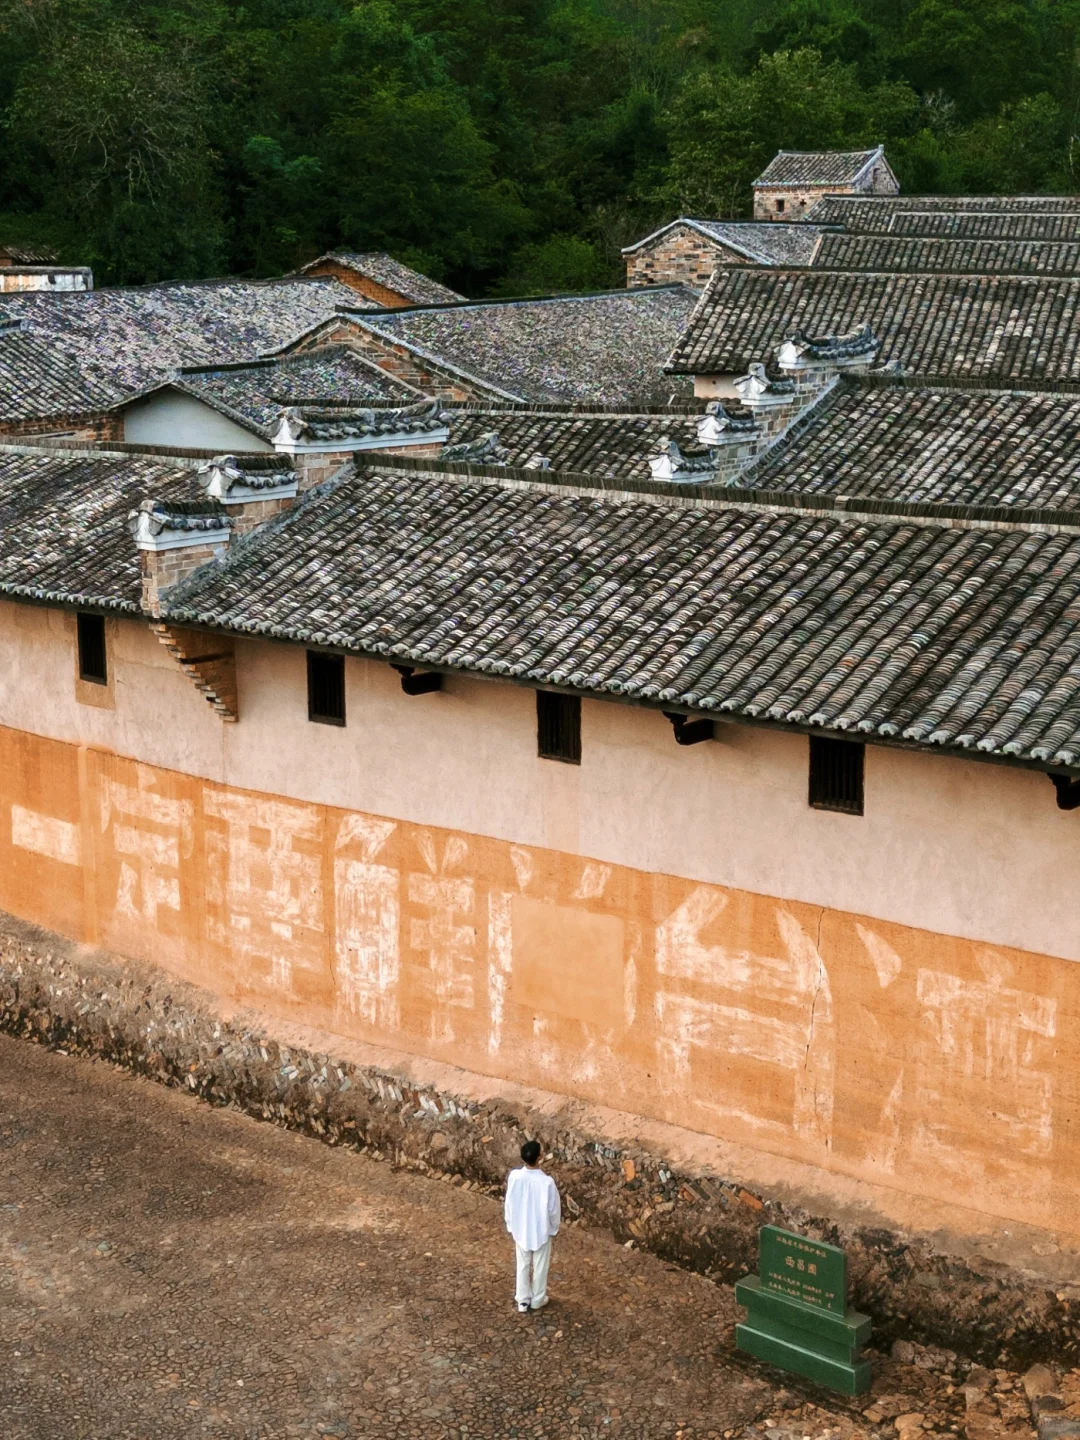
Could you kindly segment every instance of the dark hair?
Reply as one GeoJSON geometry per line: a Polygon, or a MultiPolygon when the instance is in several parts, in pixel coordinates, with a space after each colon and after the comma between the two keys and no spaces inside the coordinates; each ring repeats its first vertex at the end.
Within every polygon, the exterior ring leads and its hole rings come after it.
{"type": "Polygon", "coordinates": [[[521,1159],[526,1165],[535,1166],[540,1160],[542,1153],[542,1148],[539,1142],[535,1140],[528,1140],[522,1146],[520,1152],[521,1159]]]}

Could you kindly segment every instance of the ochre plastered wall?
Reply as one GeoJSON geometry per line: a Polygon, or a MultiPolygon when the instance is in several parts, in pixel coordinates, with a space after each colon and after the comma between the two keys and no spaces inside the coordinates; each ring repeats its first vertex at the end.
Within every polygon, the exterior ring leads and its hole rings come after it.
{"type": "Polygon", "coordinates": [[[1078,1060],[1066,1040],[1079,1018],[1075,964],[874,921],[858,916],[524,845],[228,787],[95,750],[8,730],[0,732],[0,907],[92,944],[156,961],[172,972],[279,1015],[659,1118],[917,1193],[956,1199],[1000,1216],[1074,1228],[1078,1060]]]}
{"type": "Polygon", "coordinates": [[[271,1013],[659,1118],[915,1193],[963,1201],[991,1214],[1073,1228],[1080,1062],[1069,1042],[1080,1010],[1077,921],[1067,877],[1077,869],[1079,817],[1056,810],[1044,775],[873,748],[867,754],[867,814],[859,820],[806,807],[806,738],[722,725],[718,742],[681,750],[659,713],[585,701],[580,768],[537,759],[533,695],[520,687],[449,678],[442,694],[407,698],[389,665],[347,660],[345,729],[307,723],[302,648],[238,642],[239,724],[224,726],[140,621],[108,621],[111,690],[89,705],[74,682],[72,617],[46,608],[0,604],[0,908],[82,940],[145,959],[271,1013]]]}
{"type": "Polygon", "coordinates": [[[347,724],[344,729],[307,722],[304,649],[252,640],[235,643],[240,723],[223,725],[142,620],[107,621],[109,661],[115,704],[110,711],[79,702],[74,685],[74,619],[56,609],[0,601],[0,725],[132,757],[220,783],[595,858],[602,862],[790,898],[950,935],[1080,960],[1080,912],[1063,877],[1080,870],[1080,813],[1058,810],[1049,780],[1040,773],[871,746],[866,755],[866,814],[860,818],[813,810],[807,806],[807,740],[799,735],[719,723],[714,744],[677,747],[661,713],[597,700],[582,703],[583,764],[573,767],[537,758],[534,693],[523,686],[448,676],[440,694],[408,698],[389,663],[346,659],[347,724]]]}

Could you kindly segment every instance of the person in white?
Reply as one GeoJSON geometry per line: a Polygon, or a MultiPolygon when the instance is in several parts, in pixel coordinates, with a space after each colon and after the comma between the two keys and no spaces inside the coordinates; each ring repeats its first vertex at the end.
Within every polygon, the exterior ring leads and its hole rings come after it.
{"type": "Polygon", "coordinates": [[[535,1139],[525,1143],[520,1150],[523,1166],[512,1171],[508,1178],[504,1210],[506,1226],[516,1245],[516,1279],[515,1302],[519,1314],[541,1309],[548,1304],[547,1283],[553,1237],[560,1231],[561,1205],[558,1190],[553,1178],[539,1168],[543,1149],[535,1139]]]}

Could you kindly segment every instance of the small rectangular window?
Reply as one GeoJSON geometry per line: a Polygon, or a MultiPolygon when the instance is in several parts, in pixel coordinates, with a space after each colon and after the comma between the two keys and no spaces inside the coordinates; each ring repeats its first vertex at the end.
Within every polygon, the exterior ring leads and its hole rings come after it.
{"type": "Polygon", "coordinates": [[[778,198],[775,203],[776,213],[783,213],[785,209],[785,202],[783,198],[778,198]]]}
{"type": "Polygon", "coordinates": [[[580,697],[541,691],[536,691],[537,709],[538,753],[540,757],[576,764],[581,762],[580,697]]]}
{"type": "Polygon", "coordinates": [[[343,657],[308,650],[307,655],[308,697],[308,712],[310,721],[320,723],[345,726],[345,714],[344,662],[343,657]]]}
{"type": "Polygon", "coordinates": [[[862,816],[864,809],[864,745],[858,742],[810,736],[809,803],[812,807],[862,816]]]}
{"type": "Polygon", "coordinates": [[[107,684],[108,679],[104,616],[80,612],[77,616],[77,633],[79,676],[83,680],[98,684],[107,684]]]}

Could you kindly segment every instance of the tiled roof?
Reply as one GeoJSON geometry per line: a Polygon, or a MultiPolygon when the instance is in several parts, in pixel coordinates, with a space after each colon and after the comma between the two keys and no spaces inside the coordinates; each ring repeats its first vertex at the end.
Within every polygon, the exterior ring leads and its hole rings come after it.
{"type": "Polygon", "coordinates": [[[846,378],[759,461],[740,475],[739,484],[765,491],[788,490],[809,494],[862,496],[889,502],[929,501],[960,506],[1004,506],[1080,510],[1080,395],[973,389],[932,388],[908,383],[876,382],[846,378]]]}
{"type": "Polygon", "coordinates": [[[1080,213],[1058,214],[1017,212],[998,214],[936,214],[898,213],[892,219],[887,233],[899,236],[917,235],[969,241],[984,240],[1038,241],[1071,243],[1080,240],[1080,213]]]}
{"type": "Polygon", "coordinates": [[[301,269],[301,274],[329,261],[334,262],[363,276],[416,304],[438,304],[460,301],[463,297],[450,289],[398,261],[384,252],[359,253],[344,251],[331,251],[301,269]]]}
{"type": "Polygon", "coordinates": [[[56,416],[88,414],[106,409],[113,399],[110,389],[90,375],[84,374],[76,362],[41,338],[27,331],[16,322],[0,323],[0,423],[32,420],[56,416]]]}
{"type": "Polygon", "coordinates": [[[55,251],[41,246],[0,242],[0,254],[8,257],[16,264],[21,264],[33,266],[48,266],[56,264],[58,257],[55,251]]]}
{"type": "Polygon", "coordinates": [[[973,274],[1032,274],[1075,275],[1080,273],[1080,241],[1066,242],[958,239],[824,232],[813,257],[814,267],[822,269],[966,273],[973,274]]]}
{"type": "Polygon", "coordinates": [[[625,476],[649,479],[649,457],[659,452],[661,439],[673,438],[684,451],[696,447],[698,427],[704,416],[702,410],[649,415],[603,412],[579,413],[538,408],[529,410],[494,407],[446,408],[444,412],[449,418],[449,446],[474,446],[486,436],[494,434],[503,455],[500,463],[521,469],[537,456],[545,456],[552,470],[616,477],[625,476]]]}
{"type": "Polygon", "coordinates": [[[1063,765],[1080,765],[1080,527],[1055,533],[1039,527],[934,521],[930,516],[867,515],[653,496],[613,496],[563,487],[381,465],[342,475],[236,546],[225,566],[206,567],[181,585],[165,609],[170,620],[376,655],[395,662],[443,667],[714,713],[1063,765]]]}
{"type": "Polygon", "coordinates": [[[54,351],[69,356],[87,378],[109,389],[116,400],[168,378],[177,366],[256,358],[332,316],[339,304],[355,302],[355,293],[332,279],[294,280],[270,282],[226,281],[180,283],[57,294],[36,292],[3,295],[0,314],[21,319],[29,332],[54,351]]]}
{"type": "Polygon", "coordinates": [[[854,183],[868,166],[882,154],[881,147],[851,152],[779,152],[753,184],[757,186],[850,184],[854,183]]]}
{"type": "Polygon", "coordinates": [[[127,526],[127,513],[148,497],[163,500],[195,501],[205,498],[193,470],[158,458],[125,456],[121,458],[83,454],[31,454],[0,447],[0,595],[63,604],[91,605],[132,613],[140,613],[140,579],[137,553],[127,526]]]}
{"type": "Polygon", "coordinates": [[[731,222],[681,217],[622,250],[622,255],[629,255],[653,244],[679,227],[686,227],[735,250],[757,263],[765,265],[806,265],[811,262],[820,232],[814,226],[764,222],[731,222]]]}
{"type": "Polygon", "coordinates": [[[417,436],[431,435],[440,440],[448,427],[440,401],[424,399],[407,406],[371,407],[295,407],[282,411],[280,426],[274,438],[279,442],[325,443],[329,442],[407,434],[417,436]]]}
{"type": "Polygon", "coordinates": [[[588,295],[469,303],[441,308],[392,310],[354,317],[369,332],[409,346],[419,355],[451,367],[494,388],[513,401],[643,405],[662,403],[674,392],[685,389],[661,372],[664,361],[688,320],[697,296],[684,286],[657,286],[588,295]]]}
{"type": "Polygon", "coordinates": [[[980,379],[990,382],[1080,382],[1080,277],[1063,278],[860,273],[810,270],[786,271],[733,267],[716,270],[670,360],[674,371],[702,374],[741,372],[752,362],[771,358],[780,344],[796,330],[813,334],[844,333],[868,323],[881,342],[877,364],[898,364],[906,374],[980,379]]]}
{"type": "Polygon", "coordinates": [[[295,353],[283,359],[215,367],[187,368],[172,383],[269,439],[283,409],[291,406],[316,405],[360,406],[374,404],[412,404],[421,393],[348,347],[340,345],[295,353]]]}
{"type": "Polygon", "coordinates": [[[802,222],[825,226],[842,226],[850,233],[886,234],[976,240],[1021,240],[1080,241],[1080,206],[1070,198],[1044,197],[1024,202],[1013,197],[992,197],[989,201],[964,197],[841,197],[824,197],[811,208],[802,222]]]}

